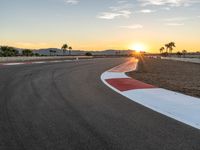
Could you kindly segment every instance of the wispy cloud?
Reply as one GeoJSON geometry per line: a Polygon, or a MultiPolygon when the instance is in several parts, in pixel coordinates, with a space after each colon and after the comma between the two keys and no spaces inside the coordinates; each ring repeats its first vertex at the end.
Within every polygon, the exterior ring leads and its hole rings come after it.
{"type": "Polygon", "coordinates": [[[152,13],[157,11],[155,10],[147,9],[143,9],[137,12],[142,13],[152,13]]]}
{"type": "Polygon", "coordinates": [[[169,21],[167,22],[176,21],[184,21],[190,19],[186,17],[171,17],[173,18],[167,18],[163,20],[165,21],[169,21]]]}
{"type": "Polygon", "coordinates": [[[120,28],[131,29],[142,29],[143,27],[143,25],[139,24],[133,24],[135,25],[122,26],[120,26],[120,28]]]}
{"type": "Polygon", "coordinates": [[[131,14],[131,12],[127,10],[123,10],[125,11],[113,12],[103,12],[98,15],[97,18],[103,19],[107,19],[110,20],[114,19],[118,17],[122,17],[129,18],[131,14]]]}
{"type": "Polygon", "coordinates": [[[186,19],[187,20],[191,18],[183,17],[174,17],[170,18],[167,18],[162,20],[166,22],[165,25],[170,26],[182,26],[185,24],[183,23],[186,19]]]}
{"type": "Polygon", "coordinates": [[[172,9],[169,7],[164,7],[161,9],[169,11],[170,10],[172,9]]]}
{"type": "Polygon", "coordinates": [[[170,26],[183,26],[185,24],[183,23],[168,23],[165,25],[170,26]]]}
{"type": "Polygon", "coordinates": [[[109,20],[122,17],[125,18],[129,18],[132,13],[130,10],[132,6],[132,5],[127,2],[127,1],[118,1],[118,5],[109,7],[109,11],[107,11],[99,13],[99,15],[97,15],[97,18],[101,19],[105,19],[109,20]]]}
{"type": "Polygon", "coordinates": [[[79,0],[65,0],[65,3],[68,4],[73,5],[77,5],[79,2],[79,0]]]}
{"type": "Polygon", "coordinates": [[[119,4],[128,3],[128,1],[126,0],[119,0],[118,3],[119,4]]]}
{"type": "Polygon", "coordinates": [[[130,10],[132,8],[132,4],[131,4],[124,2],[125,3],[120,4],[122,3],[117,3],[120,5],[114,6],[109,7],[111,11],[117,11],[126,10],[130,10]]]}
{"type": "Polygon", "coordinates": [[[157,5],[159,6],[164,5],[168,5],[174,7],[185,6],[189,6],[195,3],[200,3],[200,1],[198,0],[137,0],[142,3],[143,6],[150,5],[157,5]]]}

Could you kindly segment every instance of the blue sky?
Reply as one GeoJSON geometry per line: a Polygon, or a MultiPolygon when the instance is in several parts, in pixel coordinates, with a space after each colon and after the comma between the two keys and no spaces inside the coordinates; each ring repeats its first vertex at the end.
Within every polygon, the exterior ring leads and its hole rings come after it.
{"type": "Polygon", "coordinates": [[[1,22],[0,33],[0,45],[11,45],[25,48],[36,48],[59,47],[62,43],[67,42],[72,45],[75,49],[84,49],[97,50],[113,48],[118,49],[126,49],[135,43],[143,43],[146,47],[148,49],[155,51],[163,44],[172,40],[178,44],[177,49],[182,49],[184,48],[195,51],[200,50],[200,46],[199,42],[200,36],[200,32],[199,28],[200,24],[200,0],[103,0],[99,1],[89,0],[14,0],[0,0],[0,18],[1,22]]]}

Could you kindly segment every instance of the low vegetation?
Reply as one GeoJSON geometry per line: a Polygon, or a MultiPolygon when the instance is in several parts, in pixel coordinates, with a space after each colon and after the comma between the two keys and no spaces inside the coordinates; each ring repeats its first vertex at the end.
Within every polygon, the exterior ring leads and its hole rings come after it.
{"type": "MultiPolygon", "coordinates": [[[[20,52],[19,54],[19,50],[13,47],[5,46],[0,46],[0,57],[7,57],[22,56],[44,56],[46,55],[41,55],[32,51],[33,50],[28,49],[22,50],[21,54],[20,52]]],[[[63,44],[63,46],[61,48],[63,52],[63,56],[66,55],[66,51],[68,50],[68,55],[71,55],[72,49],[72,47],[67,45],[68,44],[63,44]]],[[[56,51],[54,50],[50,50],[50,56],[55,56],[56,51]]]]}
{"type": "Polygon", "coordinates": [[[23,56],[33,56],[34,54],[31,50],[27,49],[25,50],[23,50],[22,53],[23,56]]]}
{"type": "MultiPolygon", "coordinates": [[[[167,57],[165,56],[171,55],[173,51],[176,46],[175,42],[171,42],[166,44],[158,50],[160,51],[160,52],[162,56],[167,57]]],[[[181,56],[185,57],[187,53],[187,50],[182,50],[181,52],[179,51],[175,54],[179,57],[183,57],[181,56]]]]}
{"type": "Polygon", "coordinates": [[[86,55],[84,56],[92,56],[92,53],[88,52],[84,54],[86,55]]]}
{"type": "Polygon", "coordinates": [[[17,56],[18,54],[18,52],[15,48],[6,46],[1,46],[0,49],[0,56],[6,57],[17,56]]]}
{"type": "Polygon", "coordinates": [[[41,56],[37,53],[33,53],[33,51],[28,49],[22,50],[22,52],[20,53],[18,52],[20,51],[15,48],[7,46],[0,46],[0,57],[8,57],[23,56],[41,56]]]}

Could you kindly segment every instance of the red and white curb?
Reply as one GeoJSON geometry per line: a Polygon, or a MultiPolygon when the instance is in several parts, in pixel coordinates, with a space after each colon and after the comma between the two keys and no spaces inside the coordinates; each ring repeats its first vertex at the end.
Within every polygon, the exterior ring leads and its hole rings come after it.
{"type": "Polygon", "coordinates": [[[138,60],[134,59],[132,60],[105,72],[101,75],[101,80],[109,87],[120,94],[128,98],[133,101],[138,103],[155,111],[193,127],[200,129],[200,98],[197,98],[168,90],[156,87],[131,78],[126,75],[125,72],[129,72],[135,70],[137,66],[137,61],[138,60]]]}

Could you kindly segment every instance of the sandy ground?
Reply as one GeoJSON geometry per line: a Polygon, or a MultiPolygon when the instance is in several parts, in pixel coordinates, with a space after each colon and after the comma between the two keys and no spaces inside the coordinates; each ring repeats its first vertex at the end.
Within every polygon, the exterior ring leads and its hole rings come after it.
{"type": "Polygon", "coordinates": [[[184,62],[169,60],[165,60],[149,58],[142,58],[139,62],[137,71],[128,73],[128,75],[138,80],[163,88],[179,92],[184,93],[191,96],[200,97],[200,64],[199,64],[184,62]]]}

